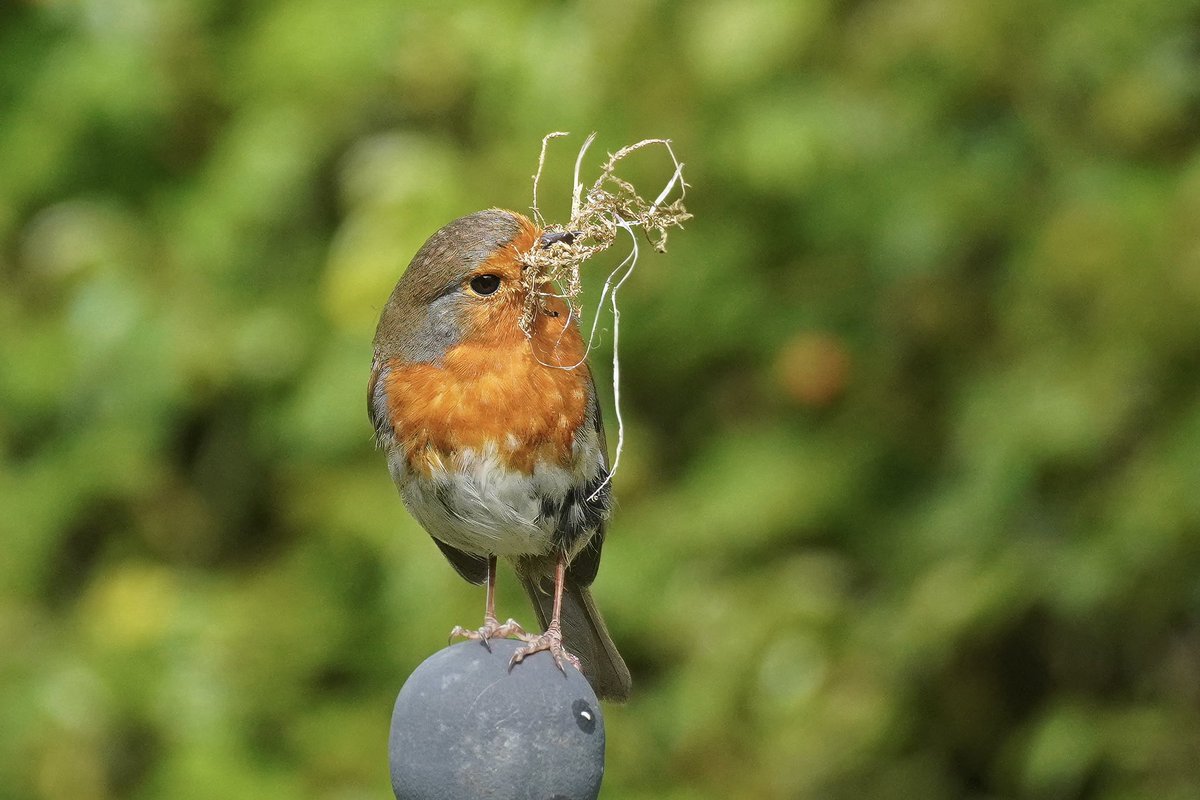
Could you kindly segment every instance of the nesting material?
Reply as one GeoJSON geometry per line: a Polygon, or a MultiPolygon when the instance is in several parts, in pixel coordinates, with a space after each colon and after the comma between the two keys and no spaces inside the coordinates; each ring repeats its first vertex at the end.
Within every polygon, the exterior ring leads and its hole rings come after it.
{"type": "Polygon", "coordinates": [[[538,190],[548,145],[552,139],[568,135],[563,132],[554,132],[544,137],[533,182],[532,214],[546,233],[533,249],[520,255],[520,261],[525,265],[524,280],[528,301],[520,323],[526,335],[547,294],[545,287],[550,284],[558,288],[554,295],[565,299],[573,314],[578,311],[578,299],[581,292],[580,269],[589,258],[613,246],[621,230],[628,232],[632,242],[631,254],[610,274],[600,301],[600,305],[636,267],[639,245],[637,231],[641,231],[656,251],[665,253],[669,228],[679,226],[690,217],[683,204],[686,188],[683,176],[683,164],[676,158],[669,139],[646,139],[611,153],[594,183],[587,189],[579,178],[584,158],[596,134],[589,135],[577,155],[573,177],[571,219],[565,224],[546,223],[538,207],[538,190]],[[633,185],[616,174],[620,162],[639,150],[654,146],[663,147],[673,163],[673,174],[652,202],[644,199],[633,185]]]}
{"type": "Polygon", "coordinates": [[[532,213],[545,232],[529,251],[520,254],[527,300],[520,324],[527,337],[531,335],[532,325],[548,296],[564,299],[572,316],[580,316],[578,299],[582,291],[580,271],[587,260],[612,246],[624,230],[630,238],[630,251],[605,280],[587,339],[583,357],[576,364],[545,364],[560,369],[574,369],[584,363],[596,339],[598,321],[607,300],[612,313],[613,356],[612,377],[617,429],[617,443],[609,475],[593,495],[601,491],[618,469],[624,442],[624,428],[620,407],[619,310],[616,293],[638,265],[640,236],[644,236],[656,252],[666,252],[668,230],[692,218],[683,205],[687,186],[683,177],[683,164],[676,157],[669,139],[646,139],[610,153],[593,185],[586,189],[580,177],[582,164],[596,133],[589,135],[578,152],[573,175],[571,218],[566,224],[546,223],[538,207],[538,191],[549,141],[569,134],[556,132],[544,136],[533,182],[532,213]],[[636,187],[616,173],[621,162],[637,151],[657,146],[664,148],[673,165],[672,175],[651,202],[643,198],[636,187]]]}

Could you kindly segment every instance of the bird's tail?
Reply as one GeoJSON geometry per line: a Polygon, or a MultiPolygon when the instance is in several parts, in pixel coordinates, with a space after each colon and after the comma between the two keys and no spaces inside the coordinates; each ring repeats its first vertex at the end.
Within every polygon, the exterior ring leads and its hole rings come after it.
{"type": "MultiPolygon", "coordinates": [[[[627,701],[631,691],[631,678],[627,667],[613,642],[588,588],[579,585],[568,577],[564,585],[561,610],[561,624],[565,648],[580,659],[582,670],[599,698],[619,702],[627,701]]],[[[553,608],[553,579],[521,575],[521,581],[532,602],[543,631],[549,623],[553,608]]]]}

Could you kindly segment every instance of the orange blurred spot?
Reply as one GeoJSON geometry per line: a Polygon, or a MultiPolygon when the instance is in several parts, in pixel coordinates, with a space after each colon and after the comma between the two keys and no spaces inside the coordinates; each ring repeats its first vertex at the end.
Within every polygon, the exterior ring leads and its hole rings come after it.
{"type": "Polygon", "coordinates": [[[846,391],[852,366],[850,354],[842,341],[837,337],[830,334],[818,332],[806,332],[793,337],[780,351],[775,364],[776,378],[787,396],[799,405],[810,408],[825,408],[839,400],[846,391]]]}

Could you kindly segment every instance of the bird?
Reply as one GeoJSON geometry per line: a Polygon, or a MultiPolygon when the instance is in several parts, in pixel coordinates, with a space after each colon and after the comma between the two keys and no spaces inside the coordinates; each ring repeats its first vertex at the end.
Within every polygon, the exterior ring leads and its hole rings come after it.
{"type": "Polygon", "coordinates": [[[603,420],[577,316],[549,285],[529,285],[521,255],[568,239],[561,233],[547,232],[520,213],[494,208],[459,217],[434,233],[419,249],[389,295],[376,330],[367,404],[378,447],[386,453],[389,471],[405,506],[462,578],[486,588],[484,624],[474,631],[457,626],[450,634],[487,642],[496,636],[522,639],[509,669],[534,652],[549,651],[561,670],[565,661],[581,670],[600,699],[628,700],[632,679],[588,588],[596,578],[613,500],[603,420]],[[511,618],[500,624],[495,609],[496,565],[501,558],[510,563],[531,601],[543,631],[531,634],[511,618]],[[534,308],[534,317],[521,324],[527,308],[534,308]],[[538,293],[531,306],[529,291],[538,293]]]}

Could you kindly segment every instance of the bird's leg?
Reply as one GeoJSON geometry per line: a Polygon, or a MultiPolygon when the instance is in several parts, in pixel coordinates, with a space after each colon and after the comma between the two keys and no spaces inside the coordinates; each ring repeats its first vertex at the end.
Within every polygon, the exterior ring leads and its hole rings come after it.
{"type": "Polygon", "coordinates": [[[540,651],[549,651],[560,670],[565,671],[563,665],[564,661],[581,670],[580,659],[567,651],[563,645],[560,617],[562,596],[565,578],[566,555],[560,551],[556,564],[553,605],[550,623],[541,635],[524,639],[528,643],[516,651],[510,661],[510,668],[523,660],[527,656],[540,651]]]}
{"type": "Polygon", "coordinates": [[[514,636],[525,639],[529,636],[517,622],[510,618],[504,624],[499,623],[495,613],[495,590],[497,558],[491,555],[488,560],[484,622],[483,626],[476,630],[469,630],[457,625],[450,633],[451,640],[457,637],[463,637],[469,639],[479,639],[486,647],[491,638],[514,636]]]}

